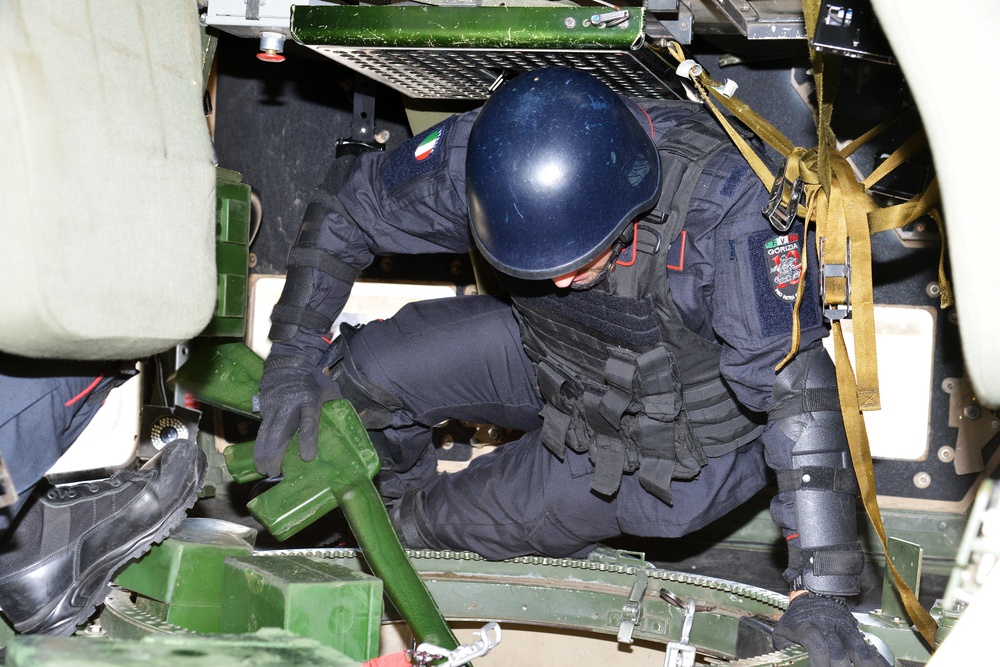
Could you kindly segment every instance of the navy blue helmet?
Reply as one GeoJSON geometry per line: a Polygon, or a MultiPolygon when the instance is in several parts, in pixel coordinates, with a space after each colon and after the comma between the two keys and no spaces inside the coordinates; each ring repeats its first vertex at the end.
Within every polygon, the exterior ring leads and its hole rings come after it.
{"type": "Polygon", "coordinates": [[[501,272],[518,278],[547,279],[568,273],[588,263],[613,244],[637,215],[653,207],[660,189],[660,166],[655,144],[624,100],[605,84],[586,72],[562,67],[525,72],[500,88],[484,105],[471,130],[466,161],[467,191],[474,240],[487,260],[501,272]]]}

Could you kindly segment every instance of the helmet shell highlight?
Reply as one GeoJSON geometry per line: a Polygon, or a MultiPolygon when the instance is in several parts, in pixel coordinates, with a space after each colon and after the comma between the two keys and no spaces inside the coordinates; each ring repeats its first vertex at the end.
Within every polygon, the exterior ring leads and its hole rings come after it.
{"type": "Polygon", "coordinates": [[[647,129],[641,126],[625,101],[605,84],[584,71],[566,68],[551,68],[524,73],[503,86],[484,105],[471,130],[466,160],[467,192],[474,240],[488,261],[501,272],[518,278],[547,279],[578,269],[607,249],[636,216],[652,207],[660,192],[660,166],[656,148],[647,129]]]}

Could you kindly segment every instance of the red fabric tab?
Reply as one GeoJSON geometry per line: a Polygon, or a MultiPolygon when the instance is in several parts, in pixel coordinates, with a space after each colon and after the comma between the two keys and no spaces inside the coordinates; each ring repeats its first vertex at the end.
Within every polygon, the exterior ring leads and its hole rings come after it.
{"type": "Polygon", "coordinates": [[[412,667],[408,659],[406,650],[384,656],[380,656],[362,664],[362,667],[412,667]]]}

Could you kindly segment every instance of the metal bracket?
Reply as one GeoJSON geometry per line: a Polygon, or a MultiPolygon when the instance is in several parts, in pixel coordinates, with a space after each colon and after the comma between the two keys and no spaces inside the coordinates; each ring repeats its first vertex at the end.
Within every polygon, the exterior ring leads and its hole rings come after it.
{"type": "Polygon", "coordinates": [[[694,598],[687,598],[685,602],[685,614],[680,641],[667,643],[664,667],[693,667],[696,657],[696,648],[690,644],[690,634],[693,624],[694,615],[696,611],[696,604],[694,598]]]}
{"type": "Polygon", "coordinates": [[[648,586],[648,576],[645,571],[639,569],[636,573],[636,580],[632,588],[628,599],[622,607],[622,619],[620,623],[617,639],[619,643],[632,644],[633,640],[632,636],[635,626],[639,622],[642,612],[642,600],[648,586]]]}
{"type": "Polygon", "coordinates": [[[851,268],[851,249],[850,238],[847,242],[845,264],[830,264],[825,261],[824,247],[825,239],[820,238],[820,288],[824,317],[830,321],[850,318],[852,310],[850,300],[851,268]],[[827,299],[827,280],[832,278],[843,278],[845,282],[845,299],[843,304],[830,304],[827,299]]]}
{"type": "Polygon", "coordinates": [[[380,151],[385,149],[385,144],[376,141],[374,132],[375,120],[375,82],[360,74],[356,74],[353,98],[352,133],[349,139],[339,139],[336,144],[335,154],[338,158],[346,154],[357,155],[370,151],[380,151]]]}

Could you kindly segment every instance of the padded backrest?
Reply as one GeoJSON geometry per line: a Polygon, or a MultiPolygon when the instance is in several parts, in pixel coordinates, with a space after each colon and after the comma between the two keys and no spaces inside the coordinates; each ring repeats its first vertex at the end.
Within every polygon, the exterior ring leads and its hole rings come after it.
{"type": "Polygon", "coordinates": [[[979,402],[991,407],[1000,407],[1000,345],[996,342],[1000,325],[1000,308],[996,307],[1000,270],[996,249],[1000,246],[1000,228],[992,196],[997,192],[992,161],[1000,149],[1000,136],[995,123],[1000,96],[994,68],[995,40],[1000,24],[1000,4],[995,0],[971,0],[962,3],[962,14],[968,18],[961,30],[942,30],[940,5],[932,0],[874,0],[873,4],[919,108],[928,137],[941,190],[954,291],[966,370],[973,382],[979,402]]]}
{"type": "Polygon", "coordinates": [[[190,0],[41,2],[37,0],[8,0],[0,3],[0,226],[0,350],[25,356],[88,359],[138,358],[163,350],[198,334],[213,314],[216,295],[215,244],[215,167],[203,110],[202,47],[196,4],[190,0]]]}

